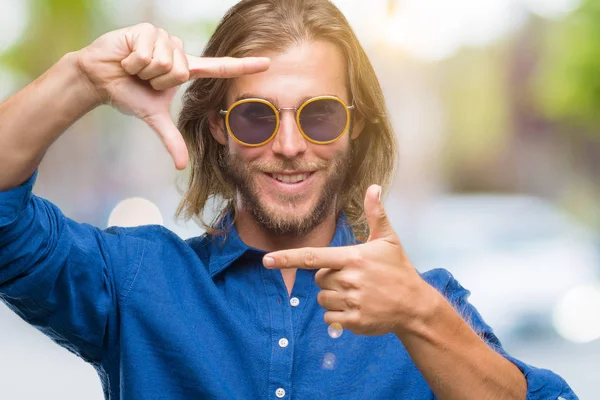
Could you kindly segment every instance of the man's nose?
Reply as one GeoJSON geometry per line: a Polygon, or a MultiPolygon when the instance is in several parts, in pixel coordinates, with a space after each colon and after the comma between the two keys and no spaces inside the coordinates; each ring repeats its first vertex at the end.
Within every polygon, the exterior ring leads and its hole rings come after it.
{"type": "Polygon", "coordinates": [[[301,133],[296,122],[296,113],[292,110],[282,110],[280,113],[280,122],[278,130],[273,140],[272,148],[273,152],[289,159],[293,158],[305,152],[308,146],[307,141],[301,133]]]}

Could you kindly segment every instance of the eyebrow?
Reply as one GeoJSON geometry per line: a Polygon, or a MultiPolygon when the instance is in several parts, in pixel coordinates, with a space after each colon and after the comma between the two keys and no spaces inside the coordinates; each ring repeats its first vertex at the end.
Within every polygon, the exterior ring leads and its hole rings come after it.
{"type": "Polygon", "coordinates": [[[243,93],[238,95],[234,98],[234,102],[235,102],[246,99],[252,98],[256,98],[263,99],[268,101],[274,105],[276,105],[276,99],[269,97],[259,96],[255,94],[251,93],[243,93]]]}

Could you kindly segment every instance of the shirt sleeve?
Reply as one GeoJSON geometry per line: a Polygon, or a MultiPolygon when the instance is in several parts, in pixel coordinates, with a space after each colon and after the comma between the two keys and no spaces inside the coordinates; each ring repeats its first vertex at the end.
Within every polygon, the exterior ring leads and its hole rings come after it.
{"type": "Polygon", "coordinates": [[[550,370],[533,367],[509,355],[503,348],[500,341],[493,332],[492,328],[485,322],[475,307],[468,302],[470,292],[461,286],[459,282],[446,270],[440,269],[423,274],[424,279],[444,295],[462,317],[487,344],[496,351],[517,366],[525,376],[527,383],[527,400],[575,400],[579,399],[565,381],[559,376],[550,370]]]}
{"type": "Polygon", "coordinates": [[[31,193],[37,175],[37,171],[27,182],[17,188],[0,193],[0,298],[23,319],[37,328],[59,344],[93,364],[101,362],[110,331],[116,324],[118,302],[127,294],[126,289],[140,263],[144,245],[141,240],[127,237],[118,229],[103,231],[86,224],[81,224],[65,217],[55,205],[31,193]]]}

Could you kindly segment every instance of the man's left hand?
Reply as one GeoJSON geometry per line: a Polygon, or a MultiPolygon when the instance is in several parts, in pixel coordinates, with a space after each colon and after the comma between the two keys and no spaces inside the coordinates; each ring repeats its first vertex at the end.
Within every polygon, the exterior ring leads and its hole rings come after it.
{"type": "Polygon", "coordinates": [[[400,334],[411,329],[411,325],[419,323],[427,309],[433,288],[421,278],[410,262],[386,215],[384,207],[380,200],[381,187],[373,184],[367,191],[364,204],[365,213],[370,232],[367,242],[358,245],[338,247],[304,248],[279,251],[267,254],[263,260],[265,267],[275,269],[293,268],[310,269],[318,269],[315,279],[318,286],[322,289],[318,295],[318,302],[326,311],[324,318],[327,324],[339,323],[344,328],[361,335],[380,335],[390,333],[400,334]]]}

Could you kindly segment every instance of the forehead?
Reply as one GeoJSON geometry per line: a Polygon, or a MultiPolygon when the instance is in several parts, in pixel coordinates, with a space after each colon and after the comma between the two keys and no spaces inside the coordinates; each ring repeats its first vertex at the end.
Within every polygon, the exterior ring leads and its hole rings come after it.
{"type": "Polygon", "coordinates": [[[347,81],[347,67],[345,59],[340,50],[334,44],[324,41],[309,42],[304,41],[289,48],[281,53],[265,52],[252,55],[269,57],[271,61],[270,68],[266,71],[258,74],[248,75],[233,79],[227,94],[228,105],[243,97],[258,97],[271,100],[277,107],[295,107],[304,99],[321,95],[335,95],[346,101],[350,101],[348,94],[347,81]]]}

